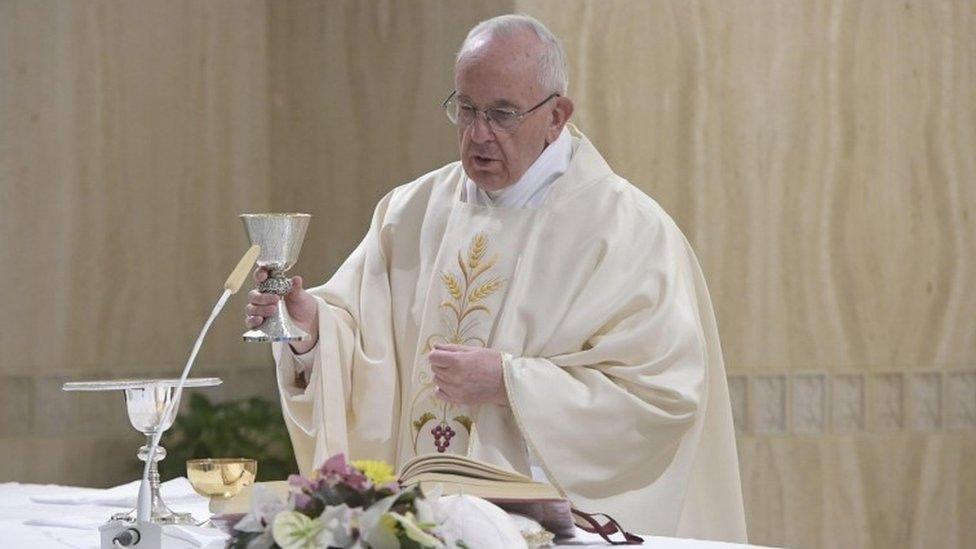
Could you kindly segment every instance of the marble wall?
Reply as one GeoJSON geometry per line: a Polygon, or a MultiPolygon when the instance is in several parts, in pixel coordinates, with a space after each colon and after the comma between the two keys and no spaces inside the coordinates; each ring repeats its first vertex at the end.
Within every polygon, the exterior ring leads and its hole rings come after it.
{"type": "MultiPolygon", "coordinates": [[[[750,537],[756,543],[802,547],[965,547],[976,538],[976,123],[976,3],[968,1],[545,1],[513,0],[465,4],[438,2],[77,2],[0,0],[0,258],[14,281],[0,330],[0,480],[104,484],[120,481],[139,439],[125,424],[120,398],[59,393],[63,379],[175,373],[245,241],[235,214],[249,210],[307,210],[316,215],[297,270],[314,281],[332,271],[362,236],[375,201],[392,187],[455,158],[457,145],[438,104],[452,87],[452,55],[470,25],[497,13],[520,11],[538,16],[565,40],[577,123],[620,173],[656,198],[674,216],[698,252],[712,292],[730,376],[750,537]]],[[[211,333],[198,367],[228,380],[214,395],[273,394],[267,350],[239,343],[241,297],[236,298],[211,333]]]]}

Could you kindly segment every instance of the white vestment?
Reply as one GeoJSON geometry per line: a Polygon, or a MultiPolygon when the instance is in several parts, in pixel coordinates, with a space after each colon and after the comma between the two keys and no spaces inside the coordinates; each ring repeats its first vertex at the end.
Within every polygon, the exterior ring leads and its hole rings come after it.
{"type": "Polygon", "coordinates": [[[379,202],[366,238],[325,285],[309,290],[319,301],[319,339],[307,388],[295,386],[295,356],[274,345],[283,410],[303,475],[333,454],[344,451],[354,459],[383,459],[398,466],[415,455],[434,452],[461,453],[530,475],[528,451],[534,451],[552,483],[583,512],[608,514],[636,533],[743,542],[746,538],[738,466],[725,371],[711,304],[697,260],[682,233],[656,202],[615,174],[588,140],[579,133],[572,137],[572,159],[566,172],[550,184],[542,203],[536,208],[494,208],[463,201],[465,176],[460,163],[453,163],[393,190],[379,202]],[[453,406],[436,399],[427,353],[438,342],[485,346],[505,352],[504,371],[509,405],[453,406]]]}

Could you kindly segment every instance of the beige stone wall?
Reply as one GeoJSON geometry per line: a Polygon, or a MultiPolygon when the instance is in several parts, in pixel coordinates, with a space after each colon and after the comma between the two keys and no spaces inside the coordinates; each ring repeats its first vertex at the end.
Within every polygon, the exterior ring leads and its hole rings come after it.
{"type": "MultiPolygon", "coordinates": [[[[25,0],[0,2],[0,262],[10,273],[0,332],[0,480],[106,485],[131,477],[140,437],[128,426],[121,395],[61,393],[63,380],[178,375],[194,338],[246,244],[237,213],[270,208],[270,127],[268,18],[265,2],[90,2],[25,0]]],[[[240,342],[242,304],[239,296],[215,324],[199,359],[199,372],[224,376],[228,387],[208,391],[216,395],[232,392],[275,394],[266,354],[240,342]]]]}
{"type": "MultiPolygon", "coordinates": [[[[175,375],[224,277],[245,245],[236,214],[247,210],[306,210],[316,215],[297,271],[319,281],[336,267],[361,237],[375,201],[390,188],[456,157],[454,136],[437,106],[452,86],[452,54],[469,26],[489,15],[518,9],[543,18],[567,44],[577,122],[618,170],[670,210],[697,250],[711,287],[729,370],[750,534],[753,542],[801,547],[965,547],[976,537],[976,142],[976,2],[801,1],[549,2],[518,0],[463,4],[436,2],[72,2],[0,0],[0,258],[16,288],[6,300],[0,332],[0,479],[102,485],[121,481],[140,439],[126,426],[120,398],[59,393],[62,380],[118,375],[175,375]]],[[[218,373],[228,382],[213,394],[273,394],[266,349],[240,344],[240,297],[216,324],[200,359],[200,373],[218,373]]]]}
{"type": "Polygon", "coordinates": [[[716,310],[733,397],[748,525],[753,542],[801,547],[965,547],[976,537],[976,116],[976,2],[807,1],[708,2],[517,2],[518,8],[543,19],[565,40],[571,63],[571,93],[578,106],[577,122],[619,172],[656,198],[676,219],[700,256],[716,310]]]}

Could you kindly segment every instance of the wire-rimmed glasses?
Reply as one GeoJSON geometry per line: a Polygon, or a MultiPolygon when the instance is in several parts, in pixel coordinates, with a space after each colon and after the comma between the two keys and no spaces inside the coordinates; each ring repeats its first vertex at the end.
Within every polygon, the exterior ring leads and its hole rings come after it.
{"type": "Polygon", "coordinates": [[[466,127],[474,122],[477,116],[482,116],[491,128],[496,131],[511,132],[518,128],[523,119],[552,99],[561,95],[557,93],[553,93],[537,104],[524,112],[520,112],[514,109],[499,107],[492,107],[480,109],[459,100],[455,89],[442,104],[449,120],[459,127],[466,127]]]}

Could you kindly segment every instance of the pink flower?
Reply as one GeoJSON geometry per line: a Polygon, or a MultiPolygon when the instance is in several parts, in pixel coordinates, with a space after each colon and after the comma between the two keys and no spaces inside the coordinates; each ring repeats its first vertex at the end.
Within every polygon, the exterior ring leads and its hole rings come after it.
{"type": "Polygon", "coordinates": [[[288,483],[291,489],[291,496],[293,500],[293,508],[304,509],[311,505],[314,499],[309,495],[315,491],[317,482],[313,482],[298,475],[290,475],[288,479],[288,483]]]}
{"type": "Polygon", "coordinates": [[[320,474],[327,477],[333,475],[341,477],[345,477],[353,472],[353,468],[347,463],[345,456],[342,452],[329,458],[322,466],[319,470],[320,474]]]}
{"type": "Polygon", "coordinates": [[[332,486],[339,484],[346,484],[352,489],[360,493],[364,492],[370,488],[371,484],[365,475],[346,461],[345,455],[340,453],[329,458],[321,467],[318,471],[321,480],[332,486]]]}
{"type": "Polygon", "coordinates": [[[354,490],[361,493],[366,491],[370,488],[372,484],[363,473],[357,470],[353,470],[345,479],[345,483],[354,490]]]}

